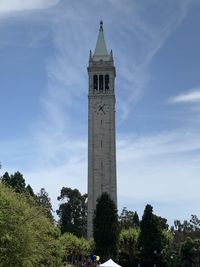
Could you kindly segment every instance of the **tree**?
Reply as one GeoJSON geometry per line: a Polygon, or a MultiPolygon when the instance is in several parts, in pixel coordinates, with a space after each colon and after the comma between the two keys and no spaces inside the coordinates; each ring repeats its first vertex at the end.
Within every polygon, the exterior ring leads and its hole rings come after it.
{"type": "Polygon", "coordinates": [[[61,233],[70,232],[80,237],[83,236],[86,236],[87,206],[86,202],[87,196],[87,194],[80,195],[82,194],[77,189],[73,189],[65,187],[61,188],[61,193],[58,199],[61,203],[59,206],[59,210],[56,211],[58,215],[60,218],[59,222],[61,229],[61,233]]]}
{"type": "Polygon", "coordinates": [[[184,220],[183,222],[179,220],[175,220],[174,222],[174,226],[171,227],[171,232],[173,235],[173,240],[172,245],[170,249],[170,252],[173,256],[173,260],[175,264],[177,264],[174,266],[184,266],[182,265],[187,263],[185,262],[187,261],[183,262],[184,254],[181,252],[184,249],[190,245],[190,241],[188,240],[191,240],[200,239],[200,221],[196,215],[191,215],[191,216],[190,220],[184,220]],[[176,263],[175,262],[179,262],[179,265],[176,263]],[[185,244],[184,246],[182,245],[185,244]]]}
{"type": "Polygon", "coordinates": [[[36,200],[39,205],[44,208],[46,212],[48,217],[51,221],[52,223],[54,220],[52,214],[52,212],[53,208],[52,210],[51,200],[48,194],[45,190],[44,188],[41,188],[39,193],[37,195],[36,200]]]}
{"type": "Polygon", "coordinates": [[[32,197],[35,197],[35,195],[31,186],[29,185],[26,187],[25,179],[21,173],[17,171],[13,175],[11,174],[10,176],[8,172],[4,172],[6,173],[1,177],[1,182],[5,184],[5,185],[10,187],[14,189],[17,193],[26,193],[32,197]]]}
{"type": "Polygon", "coordinates": [[[144,266],[148,266],[152,265],[156,262],[154,261],[161,262],[163,261],[163,256],[162,254],[164,249],[166,245],[166,239],[165,239],[163,234],[163,230],[166,230],[167,228],[166,220],[153,214],[153,207],[150,205],[146,205],[140,224],[139,246],[139,247],[141,251],[141,258],[144,264],[144,266]]]}
{"type": "Polygon", "coordinates": [[[175,226],[171,227],[171,230],[174,235],[174,247],[175,245],[177,252],[180,248],[181,244],[185,241],[186,241],[187,237],[189,237],[192,239],[200,239],[200,221],[196,215],[191,215],[191,219],[188,221],[189,220],[184,220],[182,223],[180,220],[176,220],[174,221],[174,225],[175,226]]]}
{"type": "Polygon", "coordinates": [[[10,176],[8,172],[4,172],[6,173],[1,177],[1,182],[2,182],[7,185],[10,185],[11,182],[9,181],[11,180],[10,176]]]}
{"type": "Polygon", "coordinates": [[[26,192],[29,193],[27,194],[34,198],[35,196],[34,192],[31,186],[28,184],[26,188],[26,192]]]}
{"type": "Polygon", "coordinates": [[[127,229],[131,227],[139,227],[139,218],[137,212],[134,212],[126,209],[128,208],[124,207],[122,210],[122,211],[119,217],[119,225],[120,229],[127,229]]]}
{"type": "Polygon", "coordinates": [[[195,215],[191,215],[190,223],[192,230],[200,233],[200,219],[195,215]]]}
{"type": "Polygon", "coordinates": [[[17,171],[17,172],[13,173],[15,174],[10,176],[9,175],[7,172],[3,175],[2,180],[3,183],[13,188],[14,188],[17,193],[20,193],[25,191],[25,185],[26,187],[25,180],[26,179],[24,179],[22,174],[21,173],[17,171]]]}
{"type": "Polygon", "coordinates": [[[136,228],[140,226],[140,222],[139,217],[136,211],[135,212],[133,218],[133,226],[136,228]]]}
{"type": "Polygon", "coordinates": [[[24,194],[28,197],[27,198],[31,197],[31,201],[34,200],[39,206],[43,207],[49,218],[52,222],[54,221],[52,213],[52,207],[50,199],[48,194],[43,187],[38,194],[35,194],[32,188],[29,184],[26,187],[25,179],[24,179],[22,174],[19,172],[14,173],[14,175],[9,175],[7,171],[2,177],[1,179],[2,183],[9,187],[13,188],[17,193],[24,194]]]}
{"type": "Polygon", "coordinates": [[[137,228],[130,228],[128,229],[122,229],[119,235],[119,256],[120,262],[122,266],[133,266],[136,262],[137,264],[138,250],[138,243],[139,229],[137,228]]]}
{"type": "Polygon", "coordinates": [[[96,211],[95,209],[94,216],[93,224],[94,230],[94,236],[95,248],[96,252],[100,257],[103,261],[113,257],[116,257],[117,249],[118,238],[119,234],[117,210],[114,201],[112,201],[108,193],[103,193],[97,200],[96,211]]]}
{"type": "Polygon", "coordinates": [[[200,265],[200,239],[197,239],[193,240],[189,237],[187,237],[185,242],[182,243],[180,253],[181,251],[181,257],[183,266],[186,267],[199,267],[200,265]]]}
{"type": "Polygon", "coordinates": [[[64,254],[65,262],[69,264],[75,264],[77,265],[79,261],[80,261],[82,265],[84,258],[91,254],[91,245],[89,241],[83,238],[84,237],[79,238],[71,233],[65,233],[61,236],[60,240],[64,254]]]}
{"type": "Polygon", "coordinates": [[[42,208],[36,206],[34,200],[28,199],[25,195],[17,193],[12,189],[5,186],[4,184],[0,183],[0,256],[0,267],[14,266],[17,267],[35,267],[50,266],[48,267],[60,266],[61,256],[61,250],[59,240],[59,233],[57,228],[51,224],[42,208]]]}

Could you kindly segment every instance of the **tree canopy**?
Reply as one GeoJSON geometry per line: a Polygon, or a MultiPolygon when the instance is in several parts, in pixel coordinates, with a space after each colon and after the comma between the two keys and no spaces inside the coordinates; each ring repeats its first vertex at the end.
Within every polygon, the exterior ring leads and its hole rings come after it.
{"type": "Polygon", "coordinates": [[[19,173],[18,171],[13,174],[15,175],[9,175],[7,171],[4,175],[3,175],[1,180],[4,184],[13,188],[16,192],[21,193],[26,191],[26,185],[25,180],[23,176],[20,172],[19,173]]]}
{"type": "Polygon", "coordinates": [[[33,203],[31,204],[30,200],[25,195],[14,192],[12,189],[7,187],[0,183],[0,207],[1,205],[0,214],[0,267],[14,266],[17,267],[55,266],[59,266],[61,259],[60,252],[61,254],[58,238],[55,238],[55,226],[52,225],[44,213],[42,208],[40,208],[33,203]]]}
{"type": "Polygon", "coordinates": [[[148,204],[145,208],[140,225],[139,245],[141,253],[141,260],[145,266],[149,266],[154,264],[156,262],[162,262],[163,251],[166,245],[166,241],[165,236],[163,233],[163,230],[166,230],[168,227],[166,223],[166,219],[161,218],[163,217],[156,216],[153,212],[153,208],[152,206],[148,204]]]}
{"type": "Polygon", "coordinates": [[[139,217],[137,213],[138,212],[134,212],[126,209],[128,208],[124,207],[122,210],[122,211],[119,217],[119,225],[120,229],[127,229],[131,227],[139,227],[139,217]]]}
{"type": "Polygon", "coordinates": [[[115,204],[107,193],[103,193],[97,200],[96,211],[95,209],[94,216],[93,224],[94,230],[94,237],[95,247],[97,255],[100,255],[100,258],[104,260],[111,258],[116,257],[118,238],[119,235],[118,220],[117,210],[115,204]]]}
{"type": "Polygon", "coordinates": [[[51,267],[59,267],[61,263],[78,264],[82,264],[86,257],[92,253],[99,255],[102,262],[111,257],[118,260],[121,265],[125,267],[136,266],[139,262],[143,267],[156,265],[162,267],[196,267],[200,265],[200,219],[195,215],[191,215],[190,220],[181,221],[176,219],[173,227],[169,230],[166,219],[154,214],[152,205],[146,205],[141,222],[136,211],[131,211],[124,207],[118,218],[117,214],[117,210],[115,205],[108,194],[104,193],[99,197],[94,215],[94,242],[88,241],[82,237],[86,236],[87,195],[80,193],[78,189],[72,189],[67,187],[63,187],[58,198],[60,202],[58,213],[60,219],[57,225],[53,219],[51,202],[48,194],[43,187],[36,195],[31,186],[26,184],[25,179],[20,172],[16,172],[10,175],[6,172],[0,179],[0,267],[42,267],[46,266],[51,267]]]}
{"type": "Polygon", "coordinates": [[[51,221],[52,223],[54,220],[52,214],[53,208],[52,210],[51,200],[48,194],[45,190],[44,188],[41,188],[39,193],[36,196],[36,200],[39,205],[44,208],[48,217],[51,221]]]}
{"type": "Polygon", "coordinates": [[[62,233],[66,232],[70,232],[78,236],[78,237],[85,236],[86,236],[87,214],[87,203],[86,205],[87,194],[83,194],[82,196],[78,189],[73,189],[66,187],[62,187],[60,195],[57,199],[61,202],[57,211],[57,213],[60,219],[59,218],[59,222],[61,229],[62,233]]]}
{"type": "Polygon", "coordinates": [[[119,254],[120,262],[122,266],[132,266],[137,263],[138,259],[138,245],[139,229],[137,228],[130,228],[126,229],[122,229],[119,235],[119,254]]]}
{"type": "Polygon", "coordinates": [[[183,264],[184,267],[196,267],[200,266],[200,239],[195,239],[193,240],[189,237],[187,237],[185,241],[182,243],[180,253],[181,251],[181,257],[183,264]]]}
{"type": "Polygon", "coordinates": [[[67,232],[63,234],[60,239],[64,253],[65,261],[68,263],[72,264],[76,264],[78,260],[79,261],[82,261],[81,263],[82,263],[84,258],[91,254],[92,253],[91,248],[91,242],[83,238],[84,237],[79,238],[71,233],[67,233],[67,232]]]}

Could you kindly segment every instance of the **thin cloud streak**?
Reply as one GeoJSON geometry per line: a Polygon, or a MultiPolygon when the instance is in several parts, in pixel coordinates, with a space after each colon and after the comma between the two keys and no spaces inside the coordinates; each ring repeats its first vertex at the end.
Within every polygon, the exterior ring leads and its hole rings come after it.
{"type": "MultiPolygon", "coordinates": [[[[143,8],[143,5],[133,2],[130,8],[117,2],[109,1],[110,7],[105,11],[108,16],[112,14],[112,22],[105,19],[105,30],[107,45],[113,49],[116,63],[118,79],[117,78],[116,88],[118,103],[118,108],[121,120],[127,119],[130,112],[135,103],[141,98],[144,93],[151,78],[148,67],[156,54],[163,45],[170,34],[175,30],[185,17],[188,9],[188,0],[178,2],[173,13],[166,12],[166,16],[162,19],[162,23],[151,23],[143,18],[144,13],[148,11],[143,8]],[[129,37],[131,34],[137,46],[133,49],[129,37]],[[112,42],[107,38],[110,34],[112,42]],[[127,48],[130,54],[127,57],[127,48]],[[119,16],[123,18],[119,22],[119,16]]],[[[61,1],[61,5],[56,8],[49,11],[49,17],[47,13],[43,21],[51,28],[53,36],[56,55],[48,61],[47,71],[49,78],[49,93],[45,96],[46,108],[49,102],[56,101],[51,98],[51,94],[57,97],[60,93],[62,99],[66,102],[64,106],[70,108],[73,104],[73,99],[82,98],[87,94],[86,86],[79,86],[87,83],[86,76],[86,67],[89,51],[92,47],[91,42],[91,37],[96,41],[98,25],[91,25],[91,20],[95,21],[96,16],[92,10],[97,8],[97,12],[102,13],[101,8],[97,3],[91,5],[81,4],[81,2],[78,6],[76,2],[61,1]],[[82,46],[79,45],[81,39],[82,46]],[[90,31],[82,29],[90,29],[90,31]]],[[[95,47],[95,42],[93,41],[93,50],[95,47]]],[[[170,3],[170,7],[173,7],[173,3],[170,3]]],[[[60,100],[56,104],[59,110],[58,103],[60,100]]]]}
{"type": "Polygon", "coordinates": [[[196,130],[178,130],[174,132],[173,131],[169,132],[162,132],[154,135],[140,136],[125,136],[121,137],[118,143],[118,157],[120,161],[125,161],[131,158],[134,162],[134,159],[141,159],[150,158],[151,156],[155,156],[159,155],[160,158],[161,154],[164,157],[172,155],[177,154],[181,156],[180,154],[184,155],[184,154],[200,150],[199,132],[196,128],[196,130]]]}
{"type": "Polygon", "coordinates": [[[138,136],[132,137],[125,136],[121,137],[117,145],[118,186],[118,202],[120,207],[125,205],[132,210],[138,210],[140,214],[147,203],[152,203],[159,212],[159,214],[167,218],[172,225],[174,218],[185,219],[190,216],[190,212],[194,209],[197,214],[200,212],[199,207],[194,207],[193,203],[199,203],[200,199],[198,189],[200,186],[199,176],[200,170],[200,155],[199,132],[196,132],[192,131],[185,131],[167,132],[158,134],[153,137],[151,136],[142,137],[138,136]],[[172,211],[175,207],[176,216],[172,211]]]}
{"type": "Polygon", "coordinates": [[[18,12],[24,11],[50,8],[51,7],[58,4],[60,0],[14,0],[10,1],[6,0],[1,0],[0,3],[0,15],[4,15],[6,16],[12,13],[12,14],[18,12]]]}
{"type": "Polygon", "coordinates": [[[169,100],[170,103],[191,103],[200,102],[200,89],[198,88],[194,88],[196,89],[191,89],[191,90],[180,95],[174,97],[169,100]]]}
{"type": "MultiPolygon", "coordinates": [[[[165,203],[168,209],[176,203],[181,206],[181,201],[200,201],[198,190],[200,183],[198,175],[200,171],[200,158],[199,154],[200,148],[198,132],[178,131],[177,132],[161,133],[154,136],[147,136],[145,137],[124,135],[118,138],[117,147],[118,185],[118,203],[120,208],[125,205],[125,198],[128,202],[128,208],[133,209],[135,204],[139,202],[144,203],[165,203]]],[[[74,188],[78,187],[81,192],[86,192],[87,180],[87,160],[86,162],[87,147],[85,142],[79,144],[75,147],[75,142],[66,144],[65,148],[67,152],[63,161],[57,165],[48,166],[48,172],[44,168],[33,172],[31,171],[25,173],[38,191],[41,184],[40,176],[42,178],[43,186],[46,188],[52,198],[54,209],[58,208],[56,198],[59,194],[60,184],[74,188]]],[[[182,218],[181,212],[176,216],[182,218]]],[[[139,208],[144,209],[144,205],[139,208]]],[[[170,220],[174,219],[170,217],[170,220]]]]}
{"type": "MultiPolygon", "coordinates": [[[[119,78],[120,82],[117,87],[119,96],[118,98],[119,104],[119,109],[121,109],[121,119],[123,120],[127,119],[130,112],[133,107],[139,100],[147,89],[151,77],[149,67],[150,64],[167,39],[176,29],[184,19],[188,11],[189,5],[189,0],[176,2],[175,6],[173,2],[169,3],[170,8],[165,10],[163,17],[159,22],[147,20],[145,14],[147,12],[148,4],[145,9],[142,3],[134,2],[132,9],[127,6],[123,8],[122,3],[115,6],[113,1],[113,8],[117,7],[118,17],[123,17],[123,19],[118,22],[119,31],[114,35],[118,36],[117,45],[113,47],[114,54],[120,55],[117,61],[117,74],[119,73],[119,78]],[[124,33],[131,34],[135,43],[133,43],[133,48],[130,46],[128,38],[124,33]],[[123,49],[124,45],[129,49],[129,54],[127,57],[127,51],[123,49]],[[172,8],[174,12],[171,12],[172,8]],[[130,17],[132,17],[131,22],[130,17]]],[[[152,1],[150,6],[153,6],[152,1]]]]}

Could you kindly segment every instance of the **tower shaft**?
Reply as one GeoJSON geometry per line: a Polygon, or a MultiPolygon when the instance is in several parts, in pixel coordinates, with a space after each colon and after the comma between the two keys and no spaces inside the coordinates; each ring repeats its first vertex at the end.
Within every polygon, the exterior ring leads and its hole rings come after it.
{"type": "Polygon", "coordinates": [[[115,126],[115,84],[114,86],[115,78],[115,69],[113,61],[112,52],[108,55],[103,33],[103,26],[101,22],[96,48],[94,54],[90,53],[89,65],[88,67],[89,83],[88,106],[88,207],[87,230],[87,235],[90,239],[93,235],[93,217],[97,199],[103,192],[107,192],[113,201],[117,204],[117,194],[116,171],[116,149],[115,126]]]}

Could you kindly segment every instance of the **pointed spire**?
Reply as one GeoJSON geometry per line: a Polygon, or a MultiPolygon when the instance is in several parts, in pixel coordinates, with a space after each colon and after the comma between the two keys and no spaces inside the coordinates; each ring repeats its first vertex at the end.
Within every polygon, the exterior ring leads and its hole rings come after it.
{"type": "Polygon", "coordinates": [[[111,48],[110,55],[111,61],[113,61],[113,53],[111,48]]]}
{"type": "Polygon", "coordinates": [[[92,51],[90,49],[89,57],[89,61],[93,60],[92,59],[92,51]]]}
{"type": "Polygon", "coordinates": [[[97,56],[107,56],[108,54],[106,45],[104,37],[103,28],[103,22],[101,19],[100,24],[100,26],[99,33],[97,41],[95,50],[94,55],[97,56]]]}

